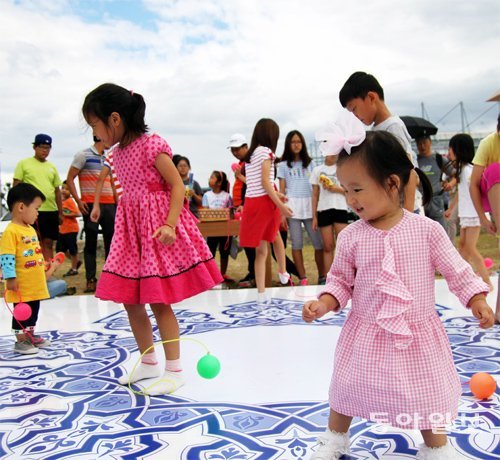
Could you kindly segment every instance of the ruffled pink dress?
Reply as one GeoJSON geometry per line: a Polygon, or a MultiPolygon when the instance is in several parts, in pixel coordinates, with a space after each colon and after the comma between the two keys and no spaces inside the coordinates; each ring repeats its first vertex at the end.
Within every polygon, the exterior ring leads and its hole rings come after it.
{"type": "Polygon", "coordinates": [[[348,416],[357,416],[403,428],[426,429],[445,425],[457,415],[461,386],[454,364],[447,335],[435,308],[435,270],[439,271],[445,278],[451,290],[465,306],[475,294],[488,292],[488,286],[474,274],[469,264],[462,259],[439,224],[427,218],[405,211],[402,220],[389,231],[378,230],[361,219],[340,232],[335,258],[323,293],[330,293],[338,300],[342,309],[352,299],[351,309],[340,335],[335,354],[334,368],[329,393],[329,401],[331,409],[348,416]]]}
{"type": "Polygon", "coordinates": [[[114,234],[110,250],[97,286],[96,298],[127,304],[175,303],[209,289],[223,281],[222,277],[210,251],[197,227],[197,221],[185,204],[179,217],[176,230],[177,238],[174,244],[167,246],[152,238],[153,232],[166,222],[170,203],[170,189],[154,165],[157,155],[164,154],[172,155],[171,149],[165,140],[158,136],[144,134],[125,148],[116,147],[114,151],[114,166],[123,190],[116,213],[114,234]]]}

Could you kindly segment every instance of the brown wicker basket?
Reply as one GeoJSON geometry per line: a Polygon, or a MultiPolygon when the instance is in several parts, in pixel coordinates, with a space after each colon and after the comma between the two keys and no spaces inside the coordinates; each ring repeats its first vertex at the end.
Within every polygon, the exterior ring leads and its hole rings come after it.
{"type": "Polygon", "coordinates": [[[229,220],[231,217],[231,213],[229,208],[218,209],[200,208],[199,207],[198,212],[200,221],[204,222],[225,221],[229,220]]]}

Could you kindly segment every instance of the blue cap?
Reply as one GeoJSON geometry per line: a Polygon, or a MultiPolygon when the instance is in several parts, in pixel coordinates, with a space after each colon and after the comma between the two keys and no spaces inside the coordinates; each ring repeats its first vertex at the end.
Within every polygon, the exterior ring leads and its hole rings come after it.
{"type": "Polygon", "coordinates": [[[49,135],[43,134],[37,134],[33,143],[33,145],[40,145],[42,144],[51,146],[52,144],[52,139],[49,135]]]}

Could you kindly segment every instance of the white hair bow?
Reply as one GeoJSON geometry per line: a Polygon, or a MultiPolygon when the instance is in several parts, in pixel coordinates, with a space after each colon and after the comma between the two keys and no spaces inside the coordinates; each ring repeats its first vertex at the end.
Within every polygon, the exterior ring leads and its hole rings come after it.
{"type": "Polygon", "coordinates": [[[361,121],[354,116],[351,112],[344,110],[340,114],[333,126],[317,132],[315,136],[316,141],[320,142],[319,148],[322,156],[337,155],[344,149],[350,155],[352,147],[358,146],[365,140],[366,136],[365,128],[361,121]]]}

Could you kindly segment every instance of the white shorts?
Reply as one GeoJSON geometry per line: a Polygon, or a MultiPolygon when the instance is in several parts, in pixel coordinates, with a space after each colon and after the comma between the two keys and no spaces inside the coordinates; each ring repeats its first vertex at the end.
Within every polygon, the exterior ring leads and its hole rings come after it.
{"type": "Polygon", "coordinates": [[[479,217],[460,217],[460,227],[464,228],[473,227],[480,227],[480,221],[479,217]]]}

